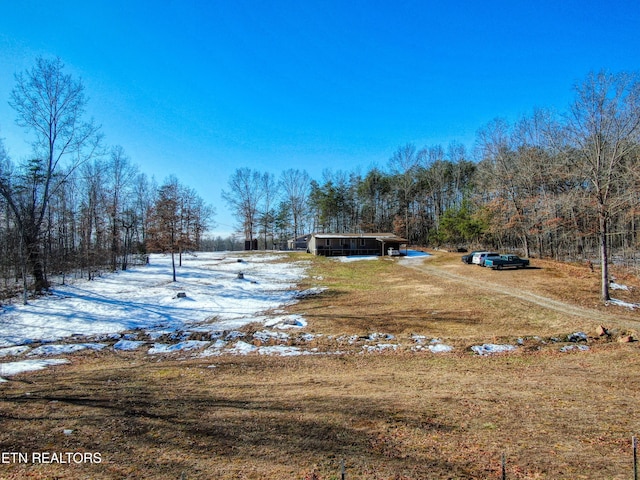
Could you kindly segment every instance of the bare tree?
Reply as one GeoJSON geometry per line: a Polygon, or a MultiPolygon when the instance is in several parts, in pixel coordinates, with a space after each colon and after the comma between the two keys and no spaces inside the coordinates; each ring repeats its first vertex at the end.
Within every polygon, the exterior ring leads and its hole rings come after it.
{"type": "Polygon", "coordinates": [[[289,169],[282,172],[280,178],[280,183],[285,199],[290,208],[291,217],[293,222],[293,235],[295,239],[302,233],[300,230],[307,208],[310,192],[310,178],[306,171],[295,169],[289,169]]]}
{"type": "Polygon", "coordinates": [[[240,222],[250,249],[252,249],[257,220],[258,210],[261,201],[264,195],[263,182],[263,176],[257,171],[252,170],[248,168],[241,168],[236,170],[229,180],[229,191],[222,191],[222,197],[236,215],[240,222]]]}
{"type": "Polygon", "coordinates": [[[587,191],[597,208],[599,246],[601,266],[601,296],[603,301],[609,300],[609,262],[608,229],[611,218],[625,200],[625,196],[620,194],[624,189],[620,188],[629,174],[632,161],[640,139],[640,83],[636,75],[601,72],[590,74],[584,82],[576,87],[576,97],[566,118],[566,131],[568,142],[566,152],[580,175],[588,184],[587,191]]]}
{"type": "Polygon", "coordinates": [[[3,169],[0,173],[0,193],[6,200],[18,226],[25,256],[33,274],[35,291],[40,291],[47,286],[41,251],[42,247],[41,240],[43,223],[49,202],[55,192],[63,183],[67,175],[94,153],[99,143],[98,126],[82,120],[87,101],[82,82],[64,73],[64,66],[60,59],[49,60],[39,57],[32,69],[16,75],[16,85],[10,96],[10,105],[17,113],[16,123],[33,135],[33,156],[13,169],[3,169]],[[69,158],[64,170],[62,163],[69,158]]]}
{"type": "Polygon", "coordinates": [[[150,179],[143,173],[139,173],[134,180],[134,202],[133,200],[135,216],[138,220],[136,229],[134,233],[139,250],[144,248],[145,244],[151,211],[156,198],[158,188],[155,179],[150,179]]]}
{"type": "Polygon", "coordinates": [[[417,170],[419,166],[421,156],[424,152],[418,152],[414,144],[408,144],[398,148],[389,161],[389,166],[394,177],[401,200],[404,213],[404,229],[405,238],[410,240],[410,227],[409,223],[410,205],[414,198],[417,181],[417,170]]]}
{"type": "Polygon", "coordinates": [[[492,186],[497,192],[493,204],[494,210],[504,212],[506,218],[502,219],[502,226],[517,232],[527,256],[529,255],[529,245],[527,231],[525,222],[526,216],[524,200],[525,196],[520,181],[520,175],[517,169],[518,162],[517,149],[513,136],[512,127],[503,119],[495,119],[478,132],[479,144],[485,161],[484,166],[490,168],[491,172],[488,177],[492,186]]]}
{"type": "MultiPolygon", "coordinates": [[[[118,256],[121,252],[123,245],[128,245],[127,237],[133,225],[131,216],[125,214],[130,189],[137,173],[137,168],[131,163],[122,146],[114,146],[111,151],[111,155],[106,165],[107,194],[109,197],[106,206],[109,220],[110,242],[111,255],[110,262],[112,271],[118,270],[118,256]],[[123,228],[126,234],[124,239],[120,233],[123,228]]],[[[126,269],[126,257],[122,262],[126,269]]],[[[124,252],[125,258],[128,252],[124,252]]]]}
{"type": "Polygon", "coordinates": [[[176,176],[170,176],[158,190],[158,196],[152,212],[148,236],[148,249],[158,251],[164,253],[170,253],[172,262],[172,277],[174,283],[176,280],[176,274],[175,253],[179,251],[180,229],[180,224],[181,220],[180,211],[180,186],[176,176]]]}
{"type": "Polygon", "coordinates": [[[263,194],[260,211],[259,222],[262,229],[264,241],[264,248],[267,249],[269,235],[270,235],[273,243],[275,243],[274,232],[275,218],[276,214],[274,206],[276,198],[278,195],[279,186],[276,182],[273,174],[266,172],[262,174],[262,184],[263,194]]]}
{"type": "Polygon", "coordinates": [[[106,225],[107,221],[106,214],[106,202],[107,196],[105,190],[106,181],[104,163],[98,160],[84,163],[78,171],[82,173],[82,199],[80,205],[80,223],[81,237],[80,254],[82,259],[81,268],[86,268],[89,280],[91,280],[95,267],[102,264],[102,254],[106,236],[106,225]]]}
{"type": "Polygon", "coordinates": [[[213,208],[205,204],[203,200],[194,189],[180,184],[178,188],[180,225],[179,223],[179,241],[178,245],[180,254],[180,260],[179,265],[182,266],[182,253],[199,249],[202,234],[207,230],[208,224],[212,219],[214,212],[213,208]]]}

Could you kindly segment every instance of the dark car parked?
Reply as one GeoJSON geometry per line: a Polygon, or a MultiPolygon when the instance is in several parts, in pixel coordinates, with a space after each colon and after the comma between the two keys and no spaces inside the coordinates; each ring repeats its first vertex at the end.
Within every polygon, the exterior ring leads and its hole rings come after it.
{"type": "Polygon", "coordinates": [[[486,258],[484,266],[494,269],[502,270],[504,268],[513,267],[518,269],[528,267],[530,263],[528,259],[523,259],[515,255],[500,255],[502,256],[491,258],[486,258]]]}

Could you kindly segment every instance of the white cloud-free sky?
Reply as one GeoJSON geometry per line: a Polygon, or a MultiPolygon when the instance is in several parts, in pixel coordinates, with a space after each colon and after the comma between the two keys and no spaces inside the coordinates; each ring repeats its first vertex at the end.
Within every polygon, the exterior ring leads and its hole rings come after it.
{"type": "Polygon", "coordinates": [[[461,1],[443,2],[421,1],[205,1],[26,0],[3,3],[0,18],[0,135],[13,159],[29,154],[25,135],[14,123],[15,114],[7,104],[16,73],[31,67],[36,56],[61,57],[68,71],[83,80],[90,101],[87,113],[100,123],[108,145],[121,145],[141,170],[161,181],[172,173],[217,208],[218,231],[229,231],[233,222],[220,195],[233,171],[240,166],[278,174],[286,168],[303,168],[318,180],[323,169],[365,170],[373,165],[385,166],[394,149],[409,142],[421,147],[457,141],[472,149],[476,131],[496,116],[514,120],[540,106],[564,110],[573,97],[572,87],[590,72],[606,69],[614,72],[636,70],[640,64],[640,6],[631,1],[461,1]]]}

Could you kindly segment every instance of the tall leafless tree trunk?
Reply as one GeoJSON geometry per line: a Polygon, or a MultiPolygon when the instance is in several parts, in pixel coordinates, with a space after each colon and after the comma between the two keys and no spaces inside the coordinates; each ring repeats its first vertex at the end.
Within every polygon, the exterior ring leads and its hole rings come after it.
{"type": "Polygon", "coordinates": [[[406,239],[410,241],[410,224],[409,219],[411,202],[413,201],[417,182],[416,170],[418,167],[421,153],[417,151],[415,145],[411,144],[407,144],[397,149],[389,161],[389,166],[395,177],[401,199],[404,212],[404,234],[406,239]]]}
{"type": "Polygon", "coordinates": [[[110,263],[112,271],[116,271],[118,267],[118,257],[122,252],[122,244],[121,230],[125,224],[131,224],[124,221],[123,211],[126,203],[130,188],[137,173],[137,169],[131,163],[122,146],[116,146],[112,148],[110,157],[106,164],[105,172],[107,183],[106,189],[109,197],[106,206],[109,219],[110,245],[110,263]]]}
{"type": "Polygon", "coordinates": [[[284,193],[285,198],[290,207],[290,211],[293,222],[293,235],[295,239],[301,234],[300,227],[303,218],[306,211],[310,193],[310,178],[306,171],[294,169],[289,169],[282,172],[280,178],[280,184],[284,193]]]}
{"type": "Polygon", "coordinates": [[[46,211],[51,197],[77,165],[91,156],[99,144],[98,128],[91,123],[82,121],[86,100],[82,83],[63,72],[64,66],[60,59],[47,60],[39,57],[32,69],[16,75],[16,85],[10,96],[10,105],[17,113],[16,123],[34,136],[33,155],[27,162],[23,162],[16,170],[4,169],[0,173],[0,193],[6,200],[15,218],[21,234],[24,250],[34,278],[34,287],[37,292],[48,287],[42,260],[42,229],[46,211]],[[72,158],[71,163],[63,171],[62,163],[65,158],[72,158]]]}
{"type": "Polygon", "coordinates": [[[222,192],[222,196],[241,222],[249,249],[253,249],[253,243],[257,219],[258,209],[261,201],[264,195],[263,180],[263,176],[260,172],[252,170],[248,168],[241,168],[236,170],[228,182],[229,190],[222,192]]]}
{"type": "Polygon", "coordinates": [[[576,87],[576,97],[567,117],[566,127],[569,149],[566,154],[574,159],[575,165],[581,175],[589,184],[588,191],[597,208],[599,245],[601,266],[601,297],[604,302],[610,300],[609,287],[609,267],[608,224],[619,208],[622,200],[620,187],[629,172],[627,168],[630,157],[636,148],[640,139],[640,83],[637,77],[626,74],[612,74],[604,72],[590,74],[584,82],[576,87]]]}

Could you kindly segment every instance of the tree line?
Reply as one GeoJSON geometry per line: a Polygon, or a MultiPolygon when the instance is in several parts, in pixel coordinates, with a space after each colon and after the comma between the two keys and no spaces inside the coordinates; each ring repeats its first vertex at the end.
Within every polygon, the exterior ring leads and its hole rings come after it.
{"type": "Polygon", "coordinates": [[[148,252],[162,252],[174,254],[198,249],[214,211],[194,191],[171,176],[160,185],[139,171],[121,146],[106,147],[99,128],[93,121],[85,119],[86,98],[82,82],[65,73],[61,59],[38,58],[32,68],[15,76],[16,84],[10,95],[9,104],[16,113],[16,122],[32,140],[32,153],[27,159],[12,160],[0,140],[0,263],[1,299],[13,295],[19,283],[26,303],[28,290],[39,292],[49,287],[51,275],[63,276],[74,275],[91,279],[100,270],[125,270],[134,261],[142,262],[148,252]]]}
{"type": "Polygon", "coordinates": [[[468,152],[462,144],[419,148],[412,144],[397,147],[384,167],[372,167],[366,172],[324,171],[320,180],[311,179],[305,170],[292,169],[282,172],[279,177],[247,168],[236,169],[222,195],[239,220],[241,232],[252,246],[256,240],[262,248],[281,245],[285,239],[311,232],[392,232],[407,239],[410,244],[457,247],[481,246],[570,261],[587,261],[600,264],[602,277],[602,299],[609,300],[609,265],[612,259],[637,266],[638,259],[640,208],[640,84],[637,74],[599,72],[590,74],[574,88],[575,96],[567,111],[558,113],[541,108],[513,123],[498,118],[478,130],[474,152],[468,152]]]}
{"type": "Polygon", "coordinates": [[[182,252],[205,249],[254,248],[284,248],[287,240],[313,232],[391,232],[406,238],[410,244],[454,247],[482,246],[563,260],[588,260],[601,264],[603,300],[608,298],[610,260],[637,263],[640,187],[640,83],[636,74],[591,73],[575,87],[575,98],[564,113],[540,109],[511,123],[498,118],[479,129],[472,153],[459,143],[421,147],[409,143],[396,148],[385,165],[362,171],[325,170],[320,179],[312,179],[304,169],[289,169],[276,174],[238,167],[221,196],[236,216],[246,245],[239,245],[233,239],[207,238],[203,235],[214,212],[195,191],[169,176],[161,186],[138,170],[121,146],[105,147],[99,127],[85,117],[86,99],[82,82],[65,73],[62,61],[39,58],[31,69],[16,75],[9,102],[34,147],[29,158],[13,161],[0,142],[0,273],[3,297],[14,293],[19,283],[26,301],[28,287],[38,292],[48,287],[50,275],[93,277],[96,271],[126,269],[132,261],[143,261],[149,251],[176,254],[180,263],[182,252]]]}

